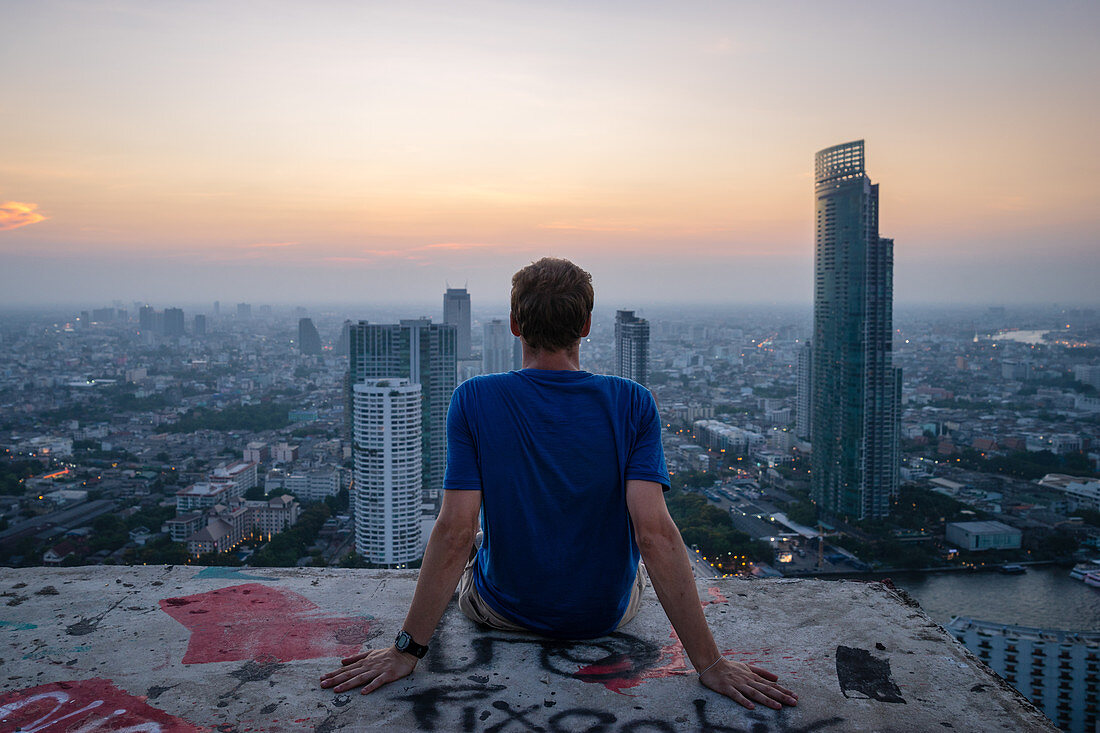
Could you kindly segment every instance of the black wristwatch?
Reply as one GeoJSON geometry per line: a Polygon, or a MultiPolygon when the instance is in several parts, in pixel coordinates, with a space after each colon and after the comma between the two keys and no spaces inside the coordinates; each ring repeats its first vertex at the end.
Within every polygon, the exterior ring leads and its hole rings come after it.
{"type": "Polygon", "coordinates": [[[411,654],[419,659],[424,657],[428,650],[428,646],[417,644],[407,632],[403,630],[396,637],[394,647],[401,652],[411,654]]]}

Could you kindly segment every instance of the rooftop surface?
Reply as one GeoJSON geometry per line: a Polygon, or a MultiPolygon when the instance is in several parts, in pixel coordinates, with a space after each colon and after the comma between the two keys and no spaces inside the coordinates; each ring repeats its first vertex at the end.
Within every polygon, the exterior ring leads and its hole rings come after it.
{"type": "Polygon", "coordinates": [[[748,710],[700,686],[650,588],[638,617],[620,632],[588,642],[561,642],[479,629],[451,605],[415,674],[366,697],[320,690],[317,678],[366,644],[389,645],[399,628],[415,585],[416,571],[99,566],[0,570],[0,730],[69,731],[321,731],[387,729],[391,731],[604,731],[611,733],[678,731],[821,731],[1056,730],[1045,718],[916,607],[882,584],[850,581],[717,579],[699,582],[700,596],[720,647],[732,658],[763,664],[800,695],[798,708],[748,710]]]}

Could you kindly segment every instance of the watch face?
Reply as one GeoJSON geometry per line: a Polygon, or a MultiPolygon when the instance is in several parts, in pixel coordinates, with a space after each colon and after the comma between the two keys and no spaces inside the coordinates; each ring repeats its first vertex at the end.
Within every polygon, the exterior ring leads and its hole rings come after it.
{"type": "Polygon", "coordinates": [[[405,651],[411,642],[411,638],[407,632],[401,631],[397,637],[395,644],[396,648],[400,651],[405,651]]]}

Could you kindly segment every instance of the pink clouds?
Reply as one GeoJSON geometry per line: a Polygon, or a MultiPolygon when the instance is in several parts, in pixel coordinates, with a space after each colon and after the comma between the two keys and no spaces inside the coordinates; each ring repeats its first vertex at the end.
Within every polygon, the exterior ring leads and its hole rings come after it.
{"type": "Polygon", "coordinates": [[[0,231],[9,230],[41,222],[48,218],[37,212],[38,204],[13,201],[0,202],[0,231]]]}

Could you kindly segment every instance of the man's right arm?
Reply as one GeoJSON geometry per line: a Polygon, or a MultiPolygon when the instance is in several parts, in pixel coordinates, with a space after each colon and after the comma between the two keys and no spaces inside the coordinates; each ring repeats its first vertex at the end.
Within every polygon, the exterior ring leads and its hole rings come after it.
{"type": "Polygon", "coordinates": [[[796,705],[796,697],[792,692],[776,684],[777,676],[762,668],[723,658],[716,645],[702,610],[694,578],[680,533],[667,510],[661,485],[652,481],[628,480],[626,492],[627,504],[639,548],[655,591],[693,666],[702,672],[699,679],[704,685],[751,709],[754,701],[779,710],[783,704],[796,705]]]}

